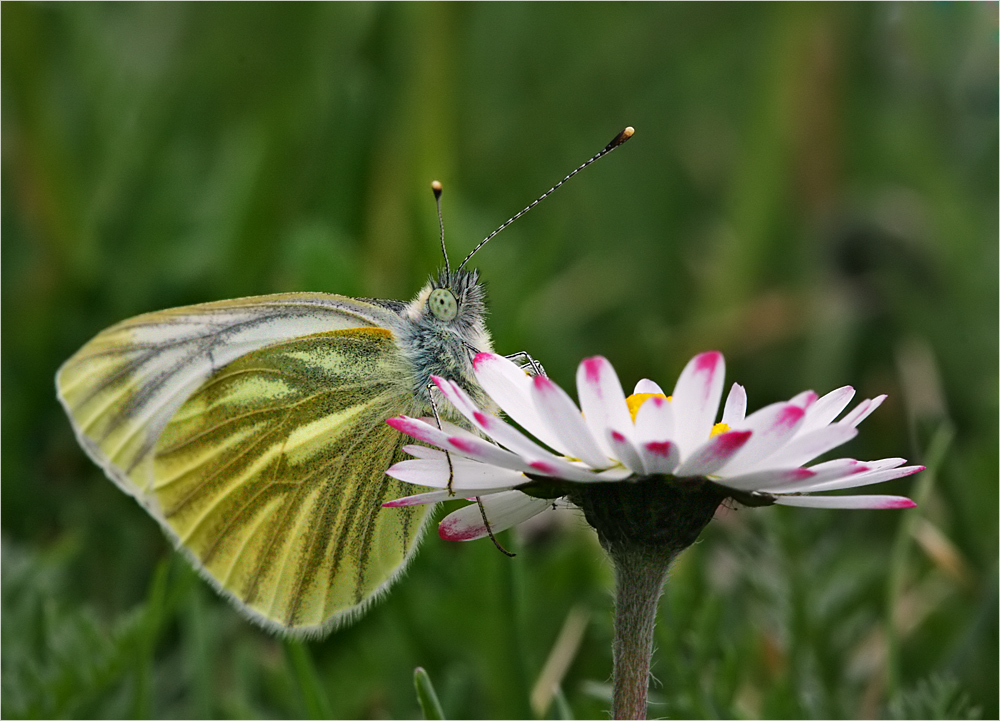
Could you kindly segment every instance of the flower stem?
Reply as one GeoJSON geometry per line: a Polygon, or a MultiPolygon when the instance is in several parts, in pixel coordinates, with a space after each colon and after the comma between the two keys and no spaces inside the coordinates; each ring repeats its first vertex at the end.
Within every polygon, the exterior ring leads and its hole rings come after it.
{"type": "Polygon", "coordinates": [[[669,567],[676,554],[659,552],[648,547],[620,545],[609,549],[616,570],[616,610],[615,617],[613,694],[612,717],[616,719],[646,719],[647,696],[653,641],[653,632],[658,603],[669,567]]]}
{"type": "Polygon", "coordinates": [[[686,478],[682,481],[666,476],[655,476],[617,483],[593,484],[568,495],[570,500],[583,509],[587,521],[596,529],[601,544],[613,561],[616,573],[616,607],[614,653],[614,689],[612,713],[614,719],[645,719],[653,634],[657,606],[669,567],[676,556],[695,541],[728,493],[707,480],[686,478]]]}

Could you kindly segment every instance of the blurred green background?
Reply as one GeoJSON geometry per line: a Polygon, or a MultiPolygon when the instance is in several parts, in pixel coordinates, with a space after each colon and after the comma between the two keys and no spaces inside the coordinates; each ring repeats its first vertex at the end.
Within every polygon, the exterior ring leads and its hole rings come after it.
{"type": "Polygon", "coordinates": [[[190,571],[146,514],[85,459],[55,398],[52,378],[59,364],[104,326],[142,312],[209,300],[296,290],[409,299],[441,262],[429,181],[443,180],[448,247],[454,259],[629,124],[636,137],[499,236],[476,259],[490,290],[490,326],[500,353],[527,349],[566,388],[584,355],[608,355],[628,387],[643,376],[669,386],[693,352],[719,348],[755,408],[812,387],[821,393],[848,382],[864,397],[891,395],[842,454],[864,459],[903,455],[932,469],[875,490],[918,498],[916,512],[845,512],[782,508],[725,510],[675,565],[658,621],[653,717],[996,717],[998,713],[998,8],[996,4],[731,5],[725,4],[2,4],[2,715],[6,717],[418,717],[412,674],[425,666],[450,717],[605,717],[611,669],[611,571],[585,522],[567,512],[557,525],[502,534],[519,555],[509,561],[488,543],[446,544],[430,533],[404,580],[360,621],[315,644],[287,644],[250,626],[190,571]],[[527,701],[563,628],[561,692],[527,701]]]}

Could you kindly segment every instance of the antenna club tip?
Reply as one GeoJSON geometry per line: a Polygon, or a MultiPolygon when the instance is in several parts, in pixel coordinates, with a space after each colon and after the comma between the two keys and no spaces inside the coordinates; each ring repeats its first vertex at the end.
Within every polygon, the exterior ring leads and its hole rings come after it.
{"type": "Polygon", "coordinates": [[[435,180],[431,182],[431,188],[435,196],[435,197],[439,197],[442,193],[443,187],[440,181],[435,180]]]}
{"type": "Polygon", "coordinates": [[[629,126],[620,132],[606,147],[603,152],[608,152],[616,148],[631,138],[635,131],[633,127],[629,126]]]}

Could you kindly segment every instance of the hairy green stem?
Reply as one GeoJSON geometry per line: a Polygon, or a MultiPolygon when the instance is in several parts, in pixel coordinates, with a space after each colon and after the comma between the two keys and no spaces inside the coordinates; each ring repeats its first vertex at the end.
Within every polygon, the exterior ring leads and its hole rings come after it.
{"type": "Polygon", "coordinates": [[[620,547],[610,549],[616,572],[616,593],[613,694],[612,717],[616,719],[646,719],[647,697],[653,642],[653,633],[658,603],[670,564],[676,555],[638,546],[620,547]]]}
{"type": "Polygon", "coordinates": [[[656,610],[670,564],[679,553],[692,544],[711,519],[716,509],[729,492],[704,479],[677,479],[671,476],[636,477],[628,482],[593,484],[569,494],[570,500],[582,508],[589,523],[596,529],[600,542],[613,561],[616,573],[616,607],[614,653],[614,691],[612,713],[614,719],[645,719],[646,713],[648,684],[656,610]]]}

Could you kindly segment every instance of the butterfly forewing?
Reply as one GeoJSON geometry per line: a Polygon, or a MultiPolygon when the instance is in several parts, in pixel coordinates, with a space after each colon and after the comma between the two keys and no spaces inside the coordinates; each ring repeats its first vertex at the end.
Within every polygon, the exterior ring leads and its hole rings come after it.
{"type": "Polygon", "coordinates": [[[100,333],[64,364],[57,375],[57,393],[71,419],[82,446],[121,488],[148,506],[150,476],[148,462],[160,432],[188,396],[219,368],[241,356],[275,342],[319,332],[366,326],[390,327],[396,315],[384,307],[334,295],[301,293],[273,295],[203,304],[146,314],[122,322],[100,333]]]}

